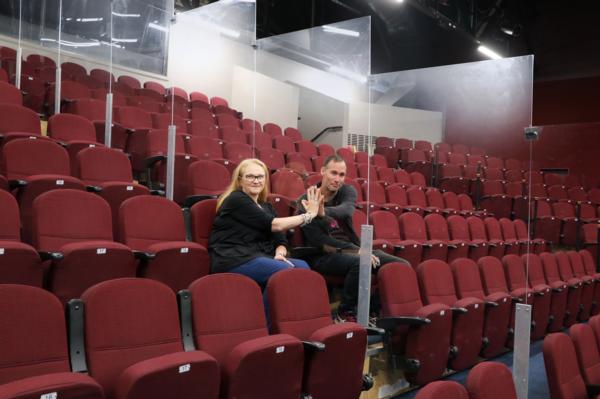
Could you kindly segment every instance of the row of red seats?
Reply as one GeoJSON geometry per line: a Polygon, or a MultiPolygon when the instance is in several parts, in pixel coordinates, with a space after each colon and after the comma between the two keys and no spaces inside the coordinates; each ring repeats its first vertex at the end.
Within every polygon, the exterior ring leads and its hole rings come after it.
{"type": "Polygon", "coordinates": [[[503,218],[499,220],[493,217],[486,217],[483,221],[480,217],[474,216],[465,217],[458,215],[452,215],[446,219],[438,214],[430,214],[424,218],[417,213],[412,212],[404,213],[398,217],[387,211],[374,211],[370,216],[374,234],[374,246],[385,251],[399,256],[407,260],[414,266],[419,264],[422,260],[437,259],[451,261],[458,258],[469,258],[476,260],[485,256],[493,256],[500,259],[507,254],[524,254],[528,252],[539,253],[547,249],[546,241],[541,240],[530,240],[527,231],[527,225],[522,221],[503,218]]]}
{"type": "MultiPolygon", "coordinates": [[[[389,167],[396,167],[399,161],[404,168],[410,163],[418,161],[435,162],[440,169],[438,174],[442,177],[458,177],[473,178],[480,166],[479,174],[485,174],[487,169],[496,169],[504,173],[508,172],[504,178],[499,179],[497,171],[490,172],[494,179],[516,181],[529,178],[530,163],[512,158],[506,159],[486,155],[484,150],[478,147],[470,148],[463,144],[436,143],[434,147],[429,141],[419,140],[413,141],[409,139],[401,138],[395,140],[385,137],[377,137],[376,142],[376,148],[375,153],[383,155],[387,160],[389,167]]],[[[544,183],[548,185],[563,185],[567,187],[584,186],[588,189],[598,187],[599,180],[590,176],[580,176],[572,174],[565,176],[553,173],[544,173],[539,171],[539,165],[533,165],[533,181],[544,183]]]]}
{"type": "Polygon", "coordinates": [[[431,383],[420,389],[415,398],[418,399],[517,399],[517,395],[515,386],[510,369],[502,363],[496,362],[482,362],[474,367],[469,372],[465,387],[454,381],[436,381],[431,383]]]}
{"type": "Polygon", "coordinates": [[[546,337],[543,344],[543,356],[551,397],[555,399],[586,398],[600,398],[600,377],[596,371],[600,365],[600,316],[595,316],[590,319],[588,324],[578,324],[571,327],[568,335],[564,333],[554,333],[546,337]]]}
{"type": "Polygon", "coordinates": [[[321,276],[311,271],[291,270],[278,274],[268,285],[271,319],[273,334],[268,333],[260,288],[255,282],[241,275],[223,274],[208,276],[195,281],[180,296],[180,307],[174,291],[161,283],[146,279],[123,278],[100,283],[82,292],[81,299],[69,301],[67,326],[62,305],[47,292],[34,287],[0,284],[0,297],[3,367],[0,376],[0,389],[8,397],[35,397],[104,398],[134,399],[158,396],[171,397],[175,391],[178,398],[250,398],[297,399],[302,393],[316,397],[358,398],[363,387],[362,371],[367,342],[365,329],[356,323],[332,324],[325,284],[321,276]]]}
{"type": "Polygon", "coordinates": [[[9,193],[0,192],[3,219],[1,237],[2,256],[0,256],[0,282],[25,284],[49,288],[64,304],[70,299],[78,296],[88,287],[98,282],[113,278],[143,276],[161,281],[176,291],[186,287],[194,280],[209,273],[209,260],[206,246],[186,240],[186,229],[182,209],[173,202],[158,196],[137,195],[123,202],[117,213],[118,223],[113,226],[110,205],[101,197],[83,190],[61,189],[48,191],[38,196],[33,203],[29,239],[21,241],[19,226],[19,211],[15,200],[9,193]]]}
{"type": "Polygon", "coordinates": [[[426,260],[415,269],[383,266],[377,275],[383,312],[377,324],[393,332],[390,338],[397,343],[392,354],[404,360],[399,363],[409,382],[420,385],[442,377],[447,367],[458,371],[475,365],[479,355],[488,358],[496,356],[512,346],[512,333],[514,326],[514,302],[528,303],[533,305],[531,339],[541,339],[548,331],[553,332],[587,319],[600,311],[597,302],[600,292],[600,281],[590,255],[587,251],[550,254],[505,255],[502,260],[489,256],[480,258],[477,262],[466,258],[455,259],[450,265],[440,260],[426,260]],[[411,326],[410,329],[398,329],[399,325],[411,326]]]}
{"type": "MultiPolygon", "coordinates": [[[[399,150],[406,149],[416,149],[424,151],[433,151],[433,147],[431,142],[424,140],[413,140],[405,138],[398,138],[394,139],[387,137],[381,136],[376,138],[376,147],[385,148],[394,148],[399,150]]],[[[465,154],[486,156],[486,153],[484,149],[474,146],[470,148],[463,144],[457,144],[451,145],[447,143],[437,143],[435,146],[436,149],[446,153],[453,152],[465,154]]]]}
{"type": "MultiPolygon", "coordinates": [[[[480,207],[486,209],[500,217],[510,217],[527,218],[529,214],[530,197],[533,202],[546,202],[548,206],[541,205],[545,208],[552,207],[557,203],[570,205],[568,207],[559,204],[554,212],[559,218],[563,213],[562,209],[573,209],[574,214],[577,207],[581,212],[581,218],[588,222],[593,222],[596,217],[596,204],[589,200],[583,188],[573,188],[569,191],[573,200],[562,186],[551,186],[547,191],[543,184],[534,184],[530,187],[520,182],[505,183],[497,180],[482,180],[478,191],[480,191],[479,202],[480,207]]],[[[589,190],[593,197],[600,193],[600,189],[589,190]]],[[[539,216],[545,216],[545,211],[539,216]]]]}
{"type": "MultiPolygon", "coordinates": [[[[176,87],[168,89],[158,82],[150,81],[144,83],[143,88],[139,80],[127,75],[122,75],[117,79],[108,71],[98,68],[90,70],[89,75],[82,65],[72,62],[63,62],[61,66],[61,75],[64,80],[79,82],[91,90],[105,89],[110,86],[115,92],[125,95],[133,95],[138,90],[146,90],[154,92],[156,95],[147,94],[152,98],[163,101],[172,94],[176,101],[197,102],[205,103],[207,107],[228,107],[227,101],[219,97],[210,98],[201,92],[193,92],[189,94],[183,89],[176,87]]],[[[21,60],[22,74],[27,78],[40,81],[40,87],[49,86],[55,82],[55,76],[56,64],[53,59],[41,55],[31,54],[25,60],[21,60]]],[[[16,72],[16,50],[4,47],[0,56],[0,63],[3,70],[4,81],[13,80],[16,72]]]]}

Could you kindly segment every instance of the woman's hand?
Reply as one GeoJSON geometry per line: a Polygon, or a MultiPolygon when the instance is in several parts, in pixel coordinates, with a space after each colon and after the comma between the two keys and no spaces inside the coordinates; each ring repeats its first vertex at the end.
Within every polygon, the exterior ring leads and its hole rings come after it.
{"type": "Polygon", "coordinates": [[[286,258],[287,254],[287,250],[285,246],[281,245],[276,248],[274,259],[277,260],[282,261],[286,263],[292,267],[294,267],[293,263],[292,263],[286,258]]]}
{"type": "Polygon", "coordinates": [[[320,191],[316,186],[312,186],[307,189],[307,198],[304,200],[302,200],[302,204],[307,212],[313,217],[319,214],[319,210],[323,201],[323,196],[320,191]]]}

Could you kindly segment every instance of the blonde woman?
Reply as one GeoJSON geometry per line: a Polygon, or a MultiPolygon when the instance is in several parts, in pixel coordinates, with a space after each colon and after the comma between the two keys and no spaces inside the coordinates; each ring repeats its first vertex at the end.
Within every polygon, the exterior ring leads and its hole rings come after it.
{"type": "Polygon", "coordinates": [[[292,267],[309,268],[305,261],[288,258],[287,241],[283,232],[297,226],[309,224],[318,213],[323,197],[316,187],[308,188],[306,198],[303,202],[305,213],[295,216],[278,218],[272,206],[267,201],[269,182],[268,170],[264,163],[257,159],[246,159],[240,163],[233,173],[230,186],[220,197],[217,203],[217,211],[209,241],[209,248],[212,272],[230,272],[243,274],[253,279],[264,287],[270,276],[278,271],[292,267]]]}

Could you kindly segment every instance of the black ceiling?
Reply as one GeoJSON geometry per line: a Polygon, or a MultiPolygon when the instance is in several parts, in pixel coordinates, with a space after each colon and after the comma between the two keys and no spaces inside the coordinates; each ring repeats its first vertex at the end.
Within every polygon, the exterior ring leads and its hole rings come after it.
{"type": "MultiPolygon", "coordinates": [[[[600,14],[600,2],[595,0],[405,0],[401,4],[396,0],[257,0],[257,30],[259,38],[280,34],[367,15],[372,16],[372,72],[377,73],[420,68],[487,59],[476,51],[478,40],[505,56],[535,54],[535,78],[539,80],[568,78],[600,75],[600,25],[596,22],[600,14]],[[510,37],[503,30],[516,32],[510,37]]],[[[214,0],[176,0],[184,8],[210,3],[214,0]]]]}

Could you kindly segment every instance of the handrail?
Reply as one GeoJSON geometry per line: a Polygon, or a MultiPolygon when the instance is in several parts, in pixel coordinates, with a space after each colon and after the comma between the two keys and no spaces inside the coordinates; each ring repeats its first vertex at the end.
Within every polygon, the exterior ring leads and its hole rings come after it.
{"type": "Polygon", "coordinates": [[[327,127],[317,134],[316,136],[311,139],[311,142],[314,142],[319,139],[322,135],[331,130],[342,129],[344,128],[341,126],[329,126],[331,127],[327,127]]]}

